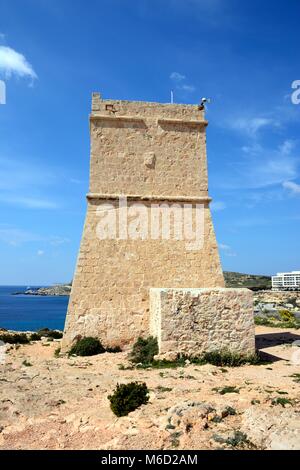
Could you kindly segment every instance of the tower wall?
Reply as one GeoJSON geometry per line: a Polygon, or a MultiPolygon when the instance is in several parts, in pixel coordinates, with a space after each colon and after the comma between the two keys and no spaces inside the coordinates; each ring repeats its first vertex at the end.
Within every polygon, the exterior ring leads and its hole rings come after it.
{"type": "MultiPolygon", "coordinates": [[[[224,283],[209,206],[206,153],[206,124],[203,111],[198,106],[122,101],[102,100],[99,94],[94,94],[90,119],[91,148],[90,183],[87,212],[66,320],[63,349],[67,349],[77,336],[98,336],[105,346],[127,345],[149,331],[149,289],[161,287],[168,288],[179,288],[222,287],[224,283]],[[203,225],[203,243],[199,250],[190,250],[185,239],[152,239],[149,231],[146,237],[135,217],[140,208],[143,217],[150,221],[153,206],[168,205],[180,211],[189,205],[193,207],[200,206],[203,225]],[[102,225],[104,214],[108,221],[117,220],[116,236],[106,239],[99,237],[99,221],[102,225]],[[120,204],[119,196],[127,201],[127,223],[136,229],[136,237],[124,237],[124,224],[120,229],[120,221],[124,221],[124,212],[120,204]]],[[[175,216],[171,219],[174,225],[175,216]]]]}

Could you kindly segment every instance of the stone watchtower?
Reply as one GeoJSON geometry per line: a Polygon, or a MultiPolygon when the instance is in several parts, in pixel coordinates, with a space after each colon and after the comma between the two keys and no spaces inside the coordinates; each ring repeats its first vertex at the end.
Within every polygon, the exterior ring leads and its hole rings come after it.
{"type": "Polygon", "coordinates": [[[67,348],[77,336],[98,336],[105,346],[123,346],[135,340],[140,335],[148,335],[150,320],[150,310],[149,292],[151,288],[210,288],[223,287],[224,283],[209,206],[206,148],[206,122],[203,110],[195,105],[167,104],[129,101],[102,100],[100,94],[94,92],[90,120],[91,148],[90,175],[87,212],[66,320],[63,348],[67,348]],[[110,231],[111,236],[104,239],[99,234],[99,223],[105,215],[110,222],[121,218],[119,196],[128,203],[128,223],[136,221],[135,208],[139,206],[145,218],[150,214],[151,206],[174,205],[179,210],[186,205],[200,205],[203,209],[203,244],[200,249],[189,250],[184,239],[164,239],[138,233],[140,227],[136,223],[137,237],[128,237],[124,225],[110,231]]]}

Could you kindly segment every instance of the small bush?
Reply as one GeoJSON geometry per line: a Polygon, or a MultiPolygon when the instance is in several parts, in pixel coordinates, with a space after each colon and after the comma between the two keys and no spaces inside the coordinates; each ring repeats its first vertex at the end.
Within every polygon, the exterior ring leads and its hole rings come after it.
{"type": "Polygon", "coordinates": [[[37,333],[32,333],[30,336],[30,341],[39,341],[41,340],[41,336],[37,333]]]}
{"type": "Polygon", "coordinates": [[[27,366],[25,367],[30,367],[33,365],[25,359],[22,363],[22,365],[27,366]]]}
{"type": "Polygon", "coordinates": [[[281,397],[277,397],[273,399],[271,403],[273,404],[271,405],[281,405],[283,407],[288,404],[292,405],[294,404],[293,400],[286,398],[281,397]]]}
{"type": "Polygon", "coordinates": [[[59,358],[60,356],[61,348],[57,348],[56,350],[55,348],[54,355],[55,358],[59,358]]]}
{"type": "Polygon", "coordinates": [[[69,355],[86,356],[91,356],[103,353],[105,352],[105,350],[98,338],[88,337],[84,337],[86,338],[79,339],[72,347],[69,352],[69,355]]]}
{"type": "Polygon", "coordinates": [[[149,400],[148,392],[149,393],[148,389],[145,383],[132,382],[128,384],[118,384],[113,394],[108,396],[110,402],[110,406],[114,414],[119,417],[125,416],[136,409],[140,406],[147,403],[149,400]]]}
{"type": "Polygon", "coordinates": [[[54,339],[60,339],[63,337],[63,333],[61,331],[55,330],[51,330],[47,328],[44,328],[40,330],[36,333],[41,337],[46,337],[54,339]]]}
{"type": "Polygon", "coordinates": [[[122,348],[121,350],[120,346],[116,346],[114,347],[110,347],[106,348],[106,352],[111,353],[117,353],[122,352],[122,348]]]}
{"type": "Polygon", "coordinates": [[[151,336],[146,339],[139,337],[134,345],[131,353],[129,357],[131,361],[136,364],[138,363],[147,364],[151,364],[155,355],[159,353],[157,339],[151,336]]]}
{"type": "Polygon", "coordinates": [[[252,399],[251,402],[252,405],[260,404],[260,400],[256,399],[252,399]]]}
{"type": "Polygon", "coordinates": [[[4,343],[13,344],[28,344],[29,342],[29,340],[26,334],[24,333],[22,333],[12,334],[7,333],[5,334],[0,335],[0,340],[4,342],[4,343]]]}
{"type": "Polygon", "coordinates": [[[222,395],[229,393],[239,393],[239,389],[235,386],[226,386],[224,387],[216,387],[212,389],[212,390],[217,392],[218,393],[222,395]]]}
{"type": "Polygon", "coordinates": [[[268,318],[257,316],[256,317],[255,315],[254,320],[255,325],[262,326],[271,326],[272,324],[272,323],[268,318]]]}
{"type": "Polygon", "coordinates": [[[220,367],[226,366],[233,367],[238,367],[245,364],[250,364],[255,365],[261,362],[260,358],[257,354],[249,355],[244,355],[223,350],[225,351],[219,351],[206,352],[202,357],[203,361],[220,367]]]}
{"type": "Polygon", "coordinates": [[[256,325],[273,327],[274,328],[290,328],[299,329],[300,327],[300,322],[294,317],[293,319],[289,320],[279,321],[275,319],[277,318],[264,318],[256,316],[254,319],[256,325]]]}
{"type": "Polygon", "coordinates": [[[297,383],[300,383],[300,373],[295,373],[290,376],[291,377],[295,380],[292,380],[297,383]]]}
{"type": "Polygon", "coordinates": [[[281,309],[283,310],[279,310],[279,312],[278,312],[282,321],[286,322],[290,322],[295,320],[295,315],[290,311],[286,309],[281,309]]]}
{"type": "Polygon", "coordinates": [[[217,442],[228,445],[235,448],[236,447],[244,448],[246,446],[251,448],[255,447],[253,445],[248,439],[247,435],[238,430],[235,430],[233,436],[231,437],[224,438],[221,436],[217,435],[213,435],[213,439],[217,442]]]}
{"type": "Polygon", "coordinates": [[[236,409],[230,406],[228,406],[224,409],[222,413],[222,417],[233,416],[237,414],[236,409]]]}

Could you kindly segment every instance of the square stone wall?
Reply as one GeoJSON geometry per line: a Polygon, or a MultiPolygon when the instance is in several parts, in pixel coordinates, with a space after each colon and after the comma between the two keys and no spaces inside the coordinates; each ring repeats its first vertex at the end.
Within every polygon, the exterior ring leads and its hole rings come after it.
{"type": "MultiPolygon", "coordinates": [[[[90,165],[90,181],[86,219],[82,236],[67,314],[61,351],[66,351],[79,336],[97,336],[105,346],[127,347],[141,335],[146,336],[149,331],[149,289],[163,286],[177,288],[224,287],[224,280],[209,205],[206,153],[206,122],[203,109],[196,105],[151,103],[116,100],[104,100],[95,92],[92,102],[92,112],[90,116],[91,152],[90,165]],[[103,238],[99,236],[100,215],[104,205],[110,205],[111,219],[120,220],[119,196],[128,200],[128,208],[135,204],[142,205],[148,221],[153,205],[170,207],[174,205],[181,210],[186,204],[203,206],[203,243],[199,249],[188,249],[186,240],[152,236],[151,230],[147,230],[147,235],[137,235],[127,237],[130,224],[138,219],[131,210],[128,222],[121,224],[126,236],[120,236],[120,230],[112,237],[103,238]]],[[[170,225],[175,221],[175,216],[170,218],[170,225]]]]}
{"type": "Polygon", "coordinates": [[[245,354],[255,353],[255,338],[253,308],[253,294],[249,289],[219,288],[173,289],[152,288],[150,292],[150,334],[158,338],[160,356],[171,357],[177,352],[189,356],[198,356],[205,351],[224,350],[245,354]]]}

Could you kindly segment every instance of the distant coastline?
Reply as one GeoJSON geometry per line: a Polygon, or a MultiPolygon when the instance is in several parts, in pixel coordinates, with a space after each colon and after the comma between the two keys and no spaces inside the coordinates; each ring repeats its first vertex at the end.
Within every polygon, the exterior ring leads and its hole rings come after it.
{"type": "Polygon", "coordinates": [[[11,294],[16,296],[18,295],[39,296],[70,296],[71,290],[71,285],[55,285],[53,286],[47,287],[33,288],[29,288],[23,291],[20,291],[14,292],[11,294]]]}

